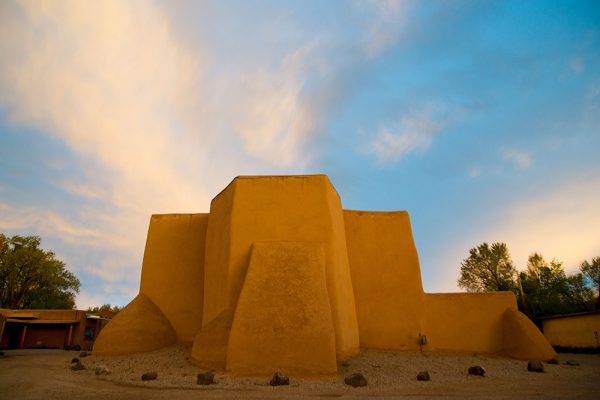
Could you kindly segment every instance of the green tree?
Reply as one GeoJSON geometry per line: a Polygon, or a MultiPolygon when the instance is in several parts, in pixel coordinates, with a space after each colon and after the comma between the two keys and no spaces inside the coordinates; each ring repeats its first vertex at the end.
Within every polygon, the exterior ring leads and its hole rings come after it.
{"type": "Polygon", "coordinates": [[[516,291],[516,286],[515,280],[516,272],[511,260],[508,249],[505,243],[494,243],[490,246],[486,242],[477,247],[470,249],[468,258],[462,261],[458,282],[458,286],[465,289],[470,292],[495,291],[516,291]]]}
{"type": "Polygon", "coordinates": [[[584,276],[588,278],[593,284],[597,290],[598,296],[596,303],[597,307],[600,308],[600,257],[596,257],[592,259],[591,263],[586,260],[580,265],[580,269],[584,276]]]}
{"type": "Polygon", "coordinates": [[[569,291],[568,295],[570,304],[574,311],[588,311],[594,309],[594,298],[595,298],[593,290],[588,286],[586,278],[582,273],[578,273],[568,276],[567,277],[567,283],[569,291]]]}
{"type": "Polygon", "coordinates": [[[520,275],[523,288],[527,298],[527,302],[534,317],[547,316],[571,311],[568,306],[568,300],[570,295],[568,281],[565,273],[562,267],[562,263],[553,259],[550,263],[546,262],[541,254],[537,253],[532,253],[528,259],[527,270],[520,275]]]}
{"type": "Polygon", "coordinates": [[[75,294],[79,293],[80,282],[74,274],[66,269],[65,263],[55,258],[55,253],[38,248],[42,240],[36,236],[16,236],[10,237],[0,234],[0,307],[15,309],[31,309],[35,308],[62,309],[69,309],[74,307],[75,294]]]}
{"type": "Polygon", "coordinates": [[[101,306],[89,307],[87,310],[88,313],[100,316],[106,318],[111,318],[115,316],[118,312],[122,310],[122,307],[116,306],[111,306],[111,304],[105,304],[101,306]]]}

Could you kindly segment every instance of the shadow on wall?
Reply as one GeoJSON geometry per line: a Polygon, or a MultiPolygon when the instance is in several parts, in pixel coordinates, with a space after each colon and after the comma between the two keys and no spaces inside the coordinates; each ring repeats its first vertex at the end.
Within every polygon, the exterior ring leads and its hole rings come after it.
{"type": "Polygon", "coordinates": [[[104,330],[94,345],[94,353],[110,355],[150,351],[178,342],[193,342],[192,360],[200,366],[224,370],[234,374],[270,374],[276,370],[308,376],[328,376],[336,373],[336,362],[356,354],[361,347],[402,350],[419,350],[423,344],[428,351],[447,351],[498,354],[524,359],[535,358],[545,360],[555,357],[555,352],[541,333],[517,308],[515,296],[508,292],[468,294],[427,294],[423,292],[418,257],[407,212],[375,212],[343,210],[338,195],[326,175],[238,177],[213,199],[209,214],[152,215],[147,239],[139,294],[104,330]]]}

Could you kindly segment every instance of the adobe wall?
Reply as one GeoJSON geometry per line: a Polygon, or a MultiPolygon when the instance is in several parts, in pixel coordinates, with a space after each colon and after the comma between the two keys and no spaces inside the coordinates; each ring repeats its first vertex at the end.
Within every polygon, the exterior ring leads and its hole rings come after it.
{"type": "Polygon", "coordinates": [[[418,340],[425,313],[425,307],[418,256],[412,235],[409,217],[407,211],[387,212],[375,212],[344,210],[346,240],[355,299],[361,347],[408,350],[420,349],[418,340]]]}
{"type": "Polygon", "coordinates": [[[192,342],[196,334],[201,327],[203,304],[204,253],[208,214],[166,214],[152,216],[149,225],[142,267],[140,291],[136,298],[114,317],[100,333],[94,344],[94,353],[107,355],[133,353],[155,350],[177,342],[192,342]]]}
{"type": "Polygon", "coordinates": [[[418,256],[407,211],[373,212],[342,210],[340,198],[326,175],[293,176],[238,177],[213,199],[209,214],[176,214],[151,217],[138,296],[103,329],[94,346],[94,352],[102,354],[123,354],[157,349],[177,342],[194,340],[190,360],[204,368],[212,368],[238,374],[270,374],[278,368],[295,374],[326,376],[335,370],[336,362],[356,353],[360,347],[405,350],[420,349],[420,335],[427,335],[423,351],[450,351],[501,354],[516,358],[536,358],[544,360],[557,356],[539,330],[518,310],[513,293],[488,293],[426,294],[423,290],[418,256]]]}
{"type": "Polygon", "coordinates": [[[597,348],[599,344],[594,332],[600,333],[600,313],[568,316],[543,320],[543,325],[544,335],[553,346],[592,348],[597,348]]]}
{"type": "Polygon", "coordinates": [[[430,351],[469,352],[499,354],[503,348],[503,320],[504,312],[509,308],[516,310],[516,298],[512,292],[491,292],[489,293],[460,293],[426,294],[425,299],[426,309],[423,327],[423,332],[427,337],[428,344],[425,348],[430,351]]]}
{"type": "Polygon", "coordinates": [[[208,218],[208,214],[166,214],[152,216],[150,221],[144,255],[141,277],[140,292],[145,294],[162,312],[172,325],[179,342],[191,342],[201,326],[202,318],[204,293],[203,289],[205,244],[208,218]]]}
{"type": "Polygon", "coordinates": [[[319,242],[324,245],[327,288],[335,330],[337,355],[341,358],[357,353],[359,348],[358,332],[352,284],[349,272],[341,203],[335,190],[326,175],[275,177],[238,177],[212,201],[209,219],[205,269],[205,292],[203,326],[208,324],[226,310],[234,310],[245,279],[252,244],[256,242],[277,241],[319,242]]]}
{"type": "Polygon", "coordinates": [[[298,376],[333,375],[337,371],[335,334],[325,276],[325,254],[322,244],[313,242],[255,242],[252,247],[248,270],[232,324],[227,353],[227,369],[232,373],[241,375],[272,374],[275,370],[298,376]]]}

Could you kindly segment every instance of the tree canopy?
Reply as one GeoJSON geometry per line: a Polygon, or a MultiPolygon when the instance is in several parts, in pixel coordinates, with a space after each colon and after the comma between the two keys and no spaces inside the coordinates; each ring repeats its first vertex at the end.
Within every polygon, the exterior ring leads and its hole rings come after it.
{"type": "Polygon", "coordinates": [[[122,310],[122,307],[116,306],[111,306],[111,304],[105,304],[101,306],[89,307],[87,310],[88,313],[100,316],[104,318],[111,318],[115,316],[118,312],[122,310]]]}
{"type": "Polygon", "coordinates": [[[598,302],[594,305],[594,291],[590,288],[591,284],[600,289],[600,257],[593,258],[592,262],[584,261],[580,267],[581,272],[570,275],[566,275],[561,261],[554,260],[547,262],[540,253],[533,253],[529,256],[526,270],[517,274],[516,270],[512,263],[507,246],[503,243],[493,243],[490,247],[486,242],[470,250],[468,259],[462,260],[458,285],[470,292],[510,290],[516,293],[519,307],[531,318],[535,320],[541,317],[565,313],[570,313],[591,310],[598,306],[598,302]]]}
{"type": "Polygon", "coordinates": [[[591,263],[586,260],[579,266],[584,276],[588,278],[593,284],[597,290],[598,296],[596,303],[597,306],[600,307],[600,257],[596,257],[592,259],[591,263]]]}
{"type": "Polygon", "coordinates": [[[477,247],[470,249],[468,258],[462,261],[460,270],[461,272],[458,282],[458,286],[465,289],[470,292],[495,291],[515,290],[516,286],[514,281],[516,272],[509,254],[506,244],[502,243],[494,243],[490,246],[486,242],[477,247]]]}
{"type": "Polygon", "coordinates": [[[74,307],[76,294],[79,293],[80,282],[74,274],[66,269],[65,264],[56,258],[54,253],[40,248],[41,239],[37,236],[14,236],[10,237],[0,234],[0,307],[15,309],[70,309],[74,307]]]}

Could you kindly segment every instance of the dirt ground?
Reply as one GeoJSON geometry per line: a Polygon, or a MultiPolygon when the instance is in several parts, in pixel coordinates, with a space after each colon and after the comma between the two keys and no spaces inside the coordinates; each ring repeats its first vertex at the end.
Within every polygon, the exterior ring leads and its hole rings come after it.
{"type": "Polygon", "coordinates": [[[156,352],[124,357],[102,357],[91,355],[80,360],[87,369],[80,371],[71,371],[71,359],[79,356],[79,352],[56,350],[8,350],[0,360],[0,399],[43,399],[47,400],[88,399],[258,399],[266,398],[295,399],[344,397],[349,398],[455,398],[493,399],[520,398],[600,399],[600,355],[559,354],[559,364],[544,364],[545,373],[527,372],[527,362],[497,357],[451,354],[424,354],[412,352],[395,352],[363,350],[359,356],[339,365],[339,376],[323,380],[297,379],[290,375],[290,386],[270,387],[267,378],[240,378],[217,373],[214,385],[202,386],[196,384],[197,374],[205,371],[190,364],[188,357],[190,350],[189,346],[173,346],[156,352]],[[362,372],[368,381],[368,387],[353,388],[344,384],[344,376],[353,372],[362,372]],[[468,376],[467,368],[474,365],[481,365],[488,371],[485,377],[468,376]],[[416,381],[417,372],[428,370],[432,379],[427,382],[416,381]],[[141,381],[141,374],[157,370],[158,378],[153,381],[141,381]],[[95,368],[100,365],[106,366],[111,372],[109,376],[96,376],[95,368]],[[578,361],[578,366],[565,365],[566,360],[578,361]]]}

